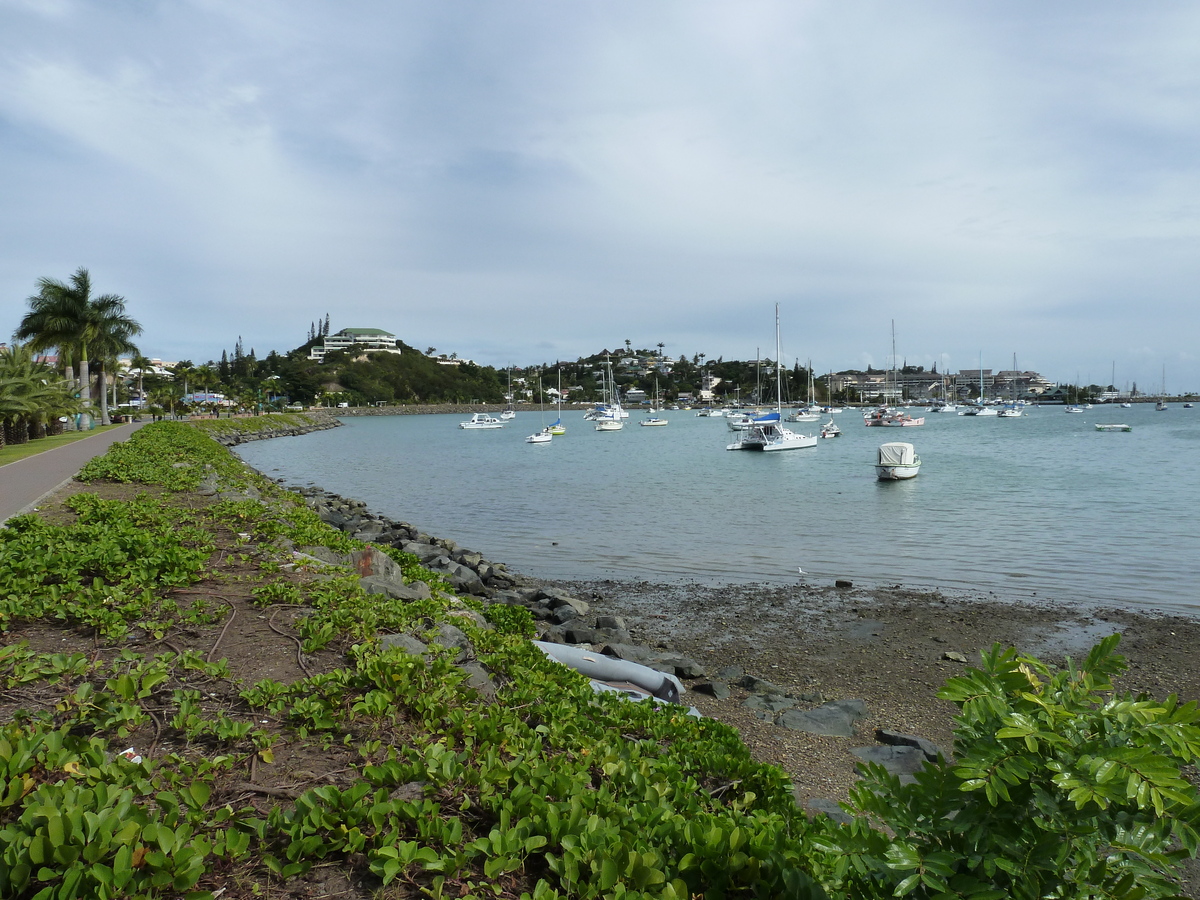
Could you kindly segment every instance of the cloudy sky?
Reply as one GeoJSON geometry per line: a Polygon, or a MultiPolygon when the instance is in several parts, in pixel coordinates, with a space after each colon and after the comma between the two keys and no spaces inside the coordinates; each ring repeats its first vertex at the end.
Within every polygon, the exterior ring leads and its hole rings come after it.
{"type": "Polygon", "coordinates": [[[1031,367],[1056,380],[1159,386],[1200,391],[1200,5],[1190,2],[860,2],[856,0],[471,0],[253,0],[0,0],[0,340],[11,335],[39,278],[89,268],[96,291],[120,293],[144,328],[142,352],[165,359],[215,360],[240,337],[260,355],[301,345],[313,320],[389,329],[408,343],[499,366],[569,359],[625,344],[733,359],[774,354],[774,304],[780,305],[785,361],[810,359],[818,370],[890,364],[893,319],[899,360],[943,369],[1031,367]]]}

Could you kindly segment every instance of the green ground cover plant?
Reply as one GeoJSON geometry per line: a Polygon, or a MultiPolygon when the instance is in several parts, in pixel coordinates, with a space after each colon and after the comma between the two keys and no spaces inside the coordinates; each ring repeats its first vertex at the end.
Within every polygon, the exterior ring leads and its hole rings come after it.
{"type": "Polygon", "coordinates": [[[353,573],[335,566],[298,566],[293,548],[318,545],[344,552],[362,545],[324,525],[298,498],[248,470],[205,435],[181,423],[150,424],[86,471],[95,489],[74,495],[54,523],[23,515],[0,533],[0,898],[320,896],[333,872],[347,897],[640,898],[1128,898],[1173,896],[1172,866],[1195,850],[1200,802],[1184,771],[1200,751],[1196,705],[1119,694],[1111,681],[1123,668],[1114,636],[1079,663],[1059,668],[998,646],[942,693],[960,706],[954,757],[930,766],[909,786],[871,767],[851,798],[852,824],[807,818],[796,806],[785,773],[754,761],[735,730],[676,706],[634,702],[603,693],[532,646],[533,622],[528,610],[462,598],[407,554],[394,554],[407,578],[426,581],[434,596],[414,603],[364,593],[353,573]],[[443,647],[438,626],[453,622],[464,634],[491,687],[472,679],[458,647],[443,647]],[[422,657],[381,646],[382,634],[413,633],[430,647],[422,657]],[[211,480],[259,499],[200,499],[188,491],[211,480]],[[119,500],[102,496],[110,483],[142,485],[146,492],[119,500]],[[267,660],[276,676],[248,676],[267,660]]]}

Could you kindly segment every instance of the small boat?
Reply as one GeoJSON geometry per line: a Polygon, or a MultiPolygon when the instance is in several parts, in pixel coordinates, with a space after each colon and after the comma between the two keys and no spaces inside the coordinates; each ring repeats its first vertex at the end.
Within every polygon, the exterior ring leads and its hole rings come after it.
{"type": "Polygon", "coordinates": [[[1130,402],[1122,402],[1120,405],[1121,408],[1132,408],[1132,403],[1130,402]]]}
{"type": "Polygon", "coordinates": [[[552,441],[553,435],[549,426],[545,426],[544,421],[544,394],[542,386],[542,382],[540,374],[538,380],[539,409],[543,426],[540,431],[526,437],[525,442],[535,444],[548,443],[552,441]]]}
{"type": "Polygon", "coordinates": [[[1074,405],[1070,405],[1065,408],[1063,412],[1070,413],[1080,413],[1084,412],[1084,408],[1074,405]]]}
{"type": "Polygon", "coordinates": [[[793,412],[786,417],[786,421],[794,423],[805,423],[820,421],[820,415],[807,408],[802,408],[793,412]]]}
{"type": "Polygon", "coordinates": [[[510,366],[508,373],[508,390],[505,396],[506,400],[506,409],[500,413],[499,418],[504,421],[513,420],[516,416],[516,411],[514,407],[514,396],[512,390],[512,370],[510,366]]]}
{"type": "Polygon", "coordinates": [[[496,429],[504,427],[505,422],[486,413],[475,413],[470,420],[458,424],[461,429],[496,429]]]}
{"type": "Polygon", "coordinates": [[[654,416],[650,416],[639,422],[639,426],[666,426],[669,422],[664,418],[654,416]]]}
{"type": "Polygon", "coordinates": [[[1014,405],[1006,405],[997,412],[997,416],[1004,418],[1021,417],[1024,415],[1024,411],[1018,406],[1014,405]]]}
{"type": "Polygon", "coordinates": [[[842,433],[840,428],[833,422],[832,417],[830,420],[822,425],[820,432],[820,438],[834,438],[839,437],[842,433]]]}
{"type": "Polygon", "coordinates": [[[649,414],[647,418],[639,422],[639,426],[667,426],[668,420],[657,415],[661,410],[661,404],[659,396],[659,389],[658,380],[656,377],[655,382],[655,396],[654,405],[648,411],[649,414]]]}
{"type": "Polygon", "coordinates": [[[890,481],[910,479],[919,473],[921,461],[912,444],[903,442],[889,442],[881,445],[878,449],[878,456],[875,466],[877,478],[882,481],[890,481]]]}
{"type": "Polygon", "coordinates": [[[1185,402],[1187,403],[1184,403],[1182,408],[1188,409],[1193,408],[1193,403],[1189,402],[1185,402]]]}
{"type": "Polygon", "coordinates": [[[961,416],[986,417],[995,417],[999,416],[999,412],[995,408],[985,405],[971,406],[964,409],[960,409],[957,414],[961,416]]]}
{"type": "Polygon", "coordinates": [[[562,400],[561,379],[561,368],[558,371],[558,395],[556,399],[556,405],[557,415],[556,420],[544,429],[552,435],[564,435],[566,432],[566,428],[561,419],[561,404],[562,400]]]}
{"type": "Polygon", "coordinates": [[[1132,426],[1125,424],[1108,423],[1106,424],[1096,423],[1094,427],[1097,431],[1106,432],[1115,431],[1132,432],[1132,426]]]}

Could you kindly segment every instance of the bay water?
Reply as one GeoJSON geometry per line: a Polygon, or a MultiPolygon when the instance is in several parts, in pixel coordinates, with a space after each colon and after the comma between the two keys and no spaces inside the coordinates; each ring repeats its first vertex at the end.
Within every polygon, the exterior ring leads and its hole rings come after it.
{"type": "MultiPolygon", "coordinates": [[[[524,442],[544,422],[537,411],[524,410],[502,430],[458,429],[462,415],[346,417],[343,427],[304,436],[244,444],[236,452],[255,468],[292,486],[312,485],[365,501],[371,510],[449,539],[530,576],[568,580],[631,579],[659,582],[830,584],[840,578],[865,587],[894,586],[1044,602],[1071,601],[1195,614],[1200,608],[1194,568],[1200,556],[1200,410],[1139,404],[1133,409],[1105,406],[1070,415],[1060,406],[1031,407],[1017,420],[929,414],[920,428],[865,428],[856,409],[833,416],[844,434],[807,449],[768,454],[725,450],[734,438],[724,419],[684,410],[665,413],[667,427],[641,427],[635,410],[620,432],[596,432],[581,412],[563,412],[567,433],[544,445],[524,442]],[[878,444],[896,439],[913,443],[924,464],[918,478],[894,483],[877,482],[872,464],[878,444]],[[1132,432],[1097,432],[1096,422],[1127,422],[1132,432]]],[[[818,423],[789,425],[800,433],[816,433],[818,423]]]]}

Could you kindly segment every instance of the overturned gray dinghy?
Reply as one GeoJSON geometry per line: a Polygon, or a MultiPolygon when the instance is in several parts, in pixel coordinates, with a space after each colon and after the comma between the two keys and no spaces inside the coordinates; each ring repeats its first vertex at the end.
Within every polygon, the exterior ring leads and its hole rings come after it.
{"type": "MultiPolygon", "coordinates": [[[[662,672],[641,664],[619,659],[574,646],[540,641],[531,641],[533,645],[540,649],[550,658],[579,672],[590,679],[596,690],[619,692],[634,699],[653,698],[661,702],[679,704],[681,695],[686,691],[681,682],[675,675],[662,672]]],[[[692,713],[699,715],[693,708],[692,713]]]]}

